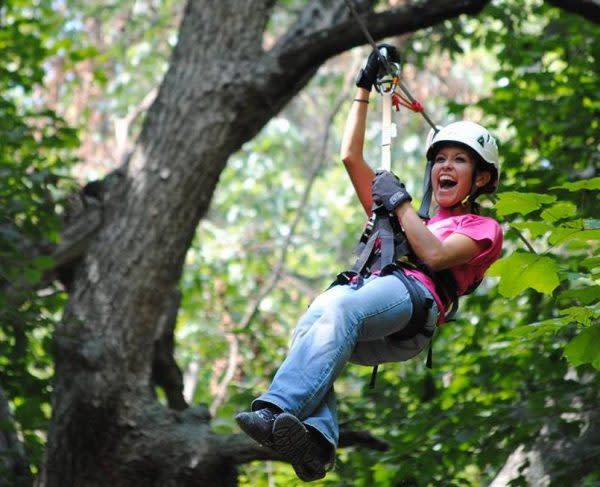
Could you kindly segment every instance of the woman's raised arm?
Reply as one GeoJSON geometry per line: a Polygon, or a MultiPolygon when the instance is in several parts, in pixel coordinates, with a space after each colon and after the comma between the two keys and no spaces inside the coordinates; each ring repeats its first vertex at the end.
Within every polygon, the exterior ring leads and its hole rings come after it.
{"type": "Polygon", "coordinates": [[[366,162],[363,156],[364,141],[368,104],[370,92],[362,88],[358,88],[347,118],[341,145],[340,155],[359,199],[367,215],[370,215],[372,206],[371,185],[374,176],[374,172],[366,162]]]}

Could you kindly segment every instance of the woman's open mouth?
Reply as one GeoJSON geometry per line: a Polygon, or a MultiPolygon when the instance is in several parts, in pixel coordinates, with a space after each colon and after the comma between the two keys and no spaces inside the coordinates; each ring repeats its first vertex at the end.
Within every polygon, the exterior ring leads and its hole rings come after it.
{"type": "Polygon", "coordinates": [[[442,189],[449,189],[457,185],[457,183],[454,179],[449,176],[441,176],[439,179],[439,187],[442,189]]]}

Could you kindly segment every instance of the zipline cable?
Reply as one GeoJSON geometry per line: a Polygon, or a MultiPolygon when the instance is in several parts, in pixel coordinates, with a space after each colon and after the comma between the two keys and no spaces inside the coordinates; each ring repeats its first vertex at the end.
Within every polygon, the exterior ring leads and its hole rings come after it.
{"type": "MultiPolygon", "coordinates": [[[[359,15],[352,0],[345,0],[345,2],[359,26],[363,32],[369,44],[379,53],[379,57],[387,73],[393,76],[395,75],[386,57],[379,50],[373,38],[367,28],[363,20],[359,15]]],[[[435,132],[439,130],[437,125],[432,120],[422,106],[413,96],[402,80],[398,77],[397,83],[409,102],[413,107],[417,107],[419,108],[413,111],[418,111],[435,132]]]]}

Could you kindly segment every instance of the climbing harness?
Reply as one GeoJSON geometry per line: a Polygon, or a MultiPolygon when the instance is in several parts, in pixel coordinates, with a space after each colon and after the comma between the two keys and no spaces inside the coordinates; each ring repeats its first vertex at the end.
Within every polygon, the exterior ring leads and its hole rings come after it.
{"type": "MultiPolygon", "coordinates": [[[[383,205],[373,202],[371,215],[363,231],[355,251],[357,258],[351,269],[338,275],[336,280],[337,284],[346,284],[363,279],[374,273],[381,275],[393,275],[402,281],[408,292],[413,307],[413,311],[408,323],[403,329],[386,337],[390,343],[409,340],[420,334],[432,339],[434,332],[424,328],[434,301],[427,297],[413,276],[405,274],[404,268],[417,269],[429,276],[435,284],[437,293],[452,309],[451,314],[456,312],[458,299],[457,286],[451,271],[431,272],[413,252],[405,234],[394,214],[389,212],[383,205]]],[[[395,135],[395,127],[391,122],[392,107],[399,111],[400,105],[424,113],[423,106],[412,97],[403,99],[397,90],[400,86],[400,65],[388,61],[386,47],[377,50],[387,62],[381,62],[384,72],[379,74],[374,86],[381,95],[383,108],[381,135],[381,165],[384,170],[391,170],[391,139],[395,135]]],[[[432,368],[432,350],[430,341],[426,362],[428,368],[432,368]]],[[[378,367],[376,364],[373,369],[369,387],[374,388],[378,367]]],[[[429,162],[425,179],[426,186],[430,183],[429,162]]],[[[431,190],[426,187],[424,191],[431,195],[431,190]]],[[[429,203],[427,203],[425,213],[428,213],[429,203]]]]}
{"type": "MultiPolygon", "coordinates": [[[[332,285],[349,283],[364,279],[374,273],[381,275],[394,275],[404,283],[413,304],[413,312],[407,325],[401,330],[387,337],[390,342],[412,339],[419,334],[432,338],[434,333],[425,329],[425,324],[434,301],[427,297],[413,276],[406,275],[402,270],[406,268],[418,269],[428,275],[434,282],[438,294],[452,309],[446,319],[452,318],[456,311],[458,300],[457,285],[451,271],[431,272],[413,252],[403,230],[394,214],[387,211],[383,205],[373,202],[371,215],[363,231],[355,252],[357,256],[356,262],[350,270],[340,273],[332,285]]],[[[402,81],[400,63],[392,62],[385,46],[378,47],[369,33],[364,23],[357,13],[351,0],[345,0],[348,6],[367,39],[379,55],[380,61],[380,72],[374,85],[377,91],[382,97],[381,158],[381,168],[389,171],[391,167],[391,139],[396,136],[396,128],[391,119],[392,109],[399,110],[402,106],[422,115],[431,127],[434,134],[439,130],[428,115],[422,104],[415,99],[402,81]]],[[[432,193],[431,182],[431,172],[432,162],[428,160],[425,172],[423,198],[419,214],[424,219],[428,219],[432,193]]],[[[425,366],[431,368],[432,364],[431,340],[425,366]]],[[[374,366],[369,387],[374,387],[378,366],[374,366]]]]}
{"type": "MultiPolygon", "coordinates": [[[[352,269],[339,274],[332,285],[354,283],[374,274],[395,276],[404,283],[413,305],[413,312],[407,325],[398,332],[386,337],[391,342],[411,339],[420,334],[432,338],[434,333],[425,329],[428,315],[433,303],[424,293],[416,278],[403,272],[405,268],[416,269],[430,277],[434,284],[436,293],[450,310],[446,313],[445,321],[452,321],[458,309],[458,285],[450,269],[433,272],[415,255],[395,215],[373,201],[371,214],[361,236],[356,250],[357,258],[352,269]]],[[[423,196],[418,214],[424,220],[428,220],[433,190],[431,180],[433,161],[438,144],[448,142],[462,144],[473,150],[482,161],[488,165],[493,178],[482,189],[475,186],[477,168],[474,172],[470,193],[462,203],[475,199],[481,192],[492,193],[496,190],[499,177],[499,164],[497,146],[494,138],[486,129],[472,122],[456,122],[445,127],[438,127],[431,119],[420,102],[415,99],[402,81],[400,63],[393,59],[386,45],[378,47],[355,8],[353,0],[344,0],[370,45],[379,56],[380,68],[374,86],[382,97],[381,158],[381,168],[388,171],[391,167],[391,140],[397,133],[391,119],[392,107],[397,111],[403,106],[421,115],[431,127],[427,145],[427,160],[423,184],[423,196]]],[[[432,368],[432,340],[430,340],[426,366],[432,368]]],[[[369,387],[374,387],[377,369],[375,365],[369,387]]],[[[480,283],[476,281],[464,294],[471,294],[480,283]]]]}

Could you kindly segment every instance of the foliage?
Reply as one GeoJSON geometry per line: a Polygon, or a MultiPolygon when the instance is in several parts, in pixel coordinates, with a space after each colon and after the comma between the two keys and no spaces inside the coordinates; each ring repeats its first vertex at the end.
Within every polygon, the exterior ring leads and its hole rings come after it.
{"type": "MultiPolygon", "coordinates": [[[[463,300],[459,322],[442,327],[434,343],[434,370],[427,371],[420,360],[382,366],[375,391],[366,389],[370,370],[350,365],[337,386],[341,421],[354,429],[366,429],[391,443],[385,454],[358,449],[339,450],[336,470],[314,485],[487,485],[519,445],[532,447],[542,430],[549,442],[560,439],[566,446],[583,435],[587,413],[598,405],[598,266],[598,150],[600,28],[537,2],[493,1],[478,19],[462,18],[404,39],[407,80],[419,97],[435,92],[424,101],[436,121],[469,116],[497,128],[503,160],[502,191],[485,210],[503,221],[506,231],[505,255],[475,295],[463,300]]],[[[342,92],[353,84],[346,71],[368,52],[364,47],[328,62],[309,85],[262,133],[231,158],[189,254],[181,285],[184,297],[179,317],[177,358],[185,374],[189,401],[212,403],[214,429],[223,433],[237,431],[231,417],[265,387],[285,354],[288,337],[300,313],[338,271],[346,267],[364,218],[336,156],[346,106],[328,123],[342,92]],[[326,129],[332,130],[322,154],[326,129]]],[[[15,0],[2,8],[0,40],[4,55],[0,64],[0,176],[0,255],[0,381],[10,397],[34,467],[39,464],[49,412],[50,337],[63,297],[53,286],[33,293],[52,264],[39,246],[58,239],[58,217],[77,139],[57,112],[85,129],[84,138],[112,146],[112,124],[133,112],[164,72],[181,7],[172,2],[114,3],[108,6],[75,1],[26,3],[15,0]],[[56,82],[40,87],[48,65],[51,74],[62,73],[59,96],[50,101],[56,82]],[[89,76],[94,91],[81,90],[89,76]],[[71,113],[86,94],[80,114],[71,113]],[[25,291],[8,295],[7,286],[25,291]],[[40,99],[57,106],[52,112],[40,99]]],[[[418,117],[402,112],[398,116],[401,137],[394,146],[397,169],[417,197],[422,168],[421,143],[429,127],[418,117]]],[[[242,485],[294,485],[295,477],[289,465],[256,463],[242,468],[242,485]]],[[[267,44],[282,33],[303,2],[278,2],[265,39],[267,44]]],[[[558,465],[553,475],[552,484],[589,485],[599,478],[597,467],[576,480],[567,465],[558,465]]],[[[367,137],[369,160],[377,161],[378,116],[371,117],[367,137]]]]}
{"type": "MultiPolygon", "coordinates": [[[[390,451],[384,454],[352,449],[339,451],[336,470],[318,485],[487,485],[510,454],[520,445],[532,447],[541,430],[550,431],[548,441],[560,437],[568,444],[584,432],[586,409],[597,403],[597,375],[587,364],[597,365],[598,284],[594,273],[598,266],[597,223],[592,213],[599,183],[592,177],[598,155],[597,110],[591,101],[598,88],[596,79],[598,27],[535,3],[499,2],[488,8],[479,20],[463,19],[412,37],[407,45],[407,59],[419,66],[442,69],[448,52],[456,65],[486,66],[491,71],[479,80],[482,99],[473,107],[458,98],[448,101],[452,113],[445,118],[436,98],[427,101],[435,119],[470,116],[498,129],[503,157],[502,192],[498,195],[495,213],[506,225],[506,252],[478,292],[463,302],[460,321],[443,327],[434,343],[434,371],[430,375],[419,361],[384,366],[375,391],[367,391],[369,369],[350,366],[337,386],[341,421],[384,437],[391,443],[390,451]],[[566,46],[563,40],[572,36],[581,42],[566,46]],[[487,59],[491,51],[498,57],[496,66],[487,59]],[[577,56],[566,48],[579,49],[577,56]]],[[[189,268],[202,276],[204,292],[217,287],[224,269],[233,270],[236,285],[228,285],[227,299],[236,299],[242,311],[254,294],[273,266],[299,198],[288,189],[302,187],[301,172],[293,173],[295,165],[306,164],[306,133],[295,126],[314,126],[293,117],[294,106],[231,161],[212,208],[228,224],[213,245],[205,227],[200,245],[203,253],[212,246],[223,249],[223,235],[239,244],[227,245],[234,257],[215,251],[202,265],[224,256],[210,271],[189,268]],[[243,196],[244,208],[234,204],[243,196]]],[[[305,207],[303,220],[313,231],[303,236],[299,228],[285,268],[317,292],[326,284],[322,269],[339,269],[342,255],[348,255],[361,218],[357,212],[335,215],[340,206],[353,205],[344,174],[327,167],[319,177],[338,198],[330,201],[327,192],[315,194],[305,207]],[[340,242],[332,254],[330,242],[340,242]],[[314,212],[315,200],[322,213],[314,212]]],[[[308,300],[287,282],[268,295],[249,330],[237,330],[243,356],[231,395],[218,416],[223,432],[232,428],[231,412],[246,408],[250,399],[267,384],[284,354],[286,336],[308,300]]],[[[267,485],[268,478],[287,485],[295,482],[288,466],[258,464],[244,470],[243,485],[267,485]]],[[[395,154],[408,162],[402,166],[402,177],[413,179],[407,168],[416,169],[415,152],[395,154]]],[[[568,465],[556,469],[553,484],[572,478],[568,465]]],[[[424,135],[427,129],[413,120],[402,124],[406,137],[412,129],[424,135]]],[[[206,358],[218,354],[211,341],[200,345],[206,358]]],[[[307,90],[315,90],[312,99],[325,96],[317,80],[307,90]]],[[[377,120],[373,120],[368,143],[376,145],[377,120]]],[[[229,349],[225,337],[213,337],[221,342],[221,357],[229,349]]],[[[210,376],[204,374],[203,398],[210,390],[210,376]]],[[[215,294],[210,294],[201,303],[215,303],[215,294]]]]}
{"type": "MultiPolygon", "coordinates": [[[[492,13],[507,26],[507,34],[516,39],[518,50],[504,48],[499,51],[500,68],[494,97],[480,104],[487,113],[512,114],[508,123],[514,135],[505,146],[506,161],[505,179],[514,191],[499,194],[498,212],[509,221],[513,230],[527,235],[532,241],[531,253],[508,257],[497,264],[495,271],[501,278],[500,292],[507,297],[515,296],[515,278],[510,276],[512,265],[526,265],[524,258],[538,266],[537,284],[543,284],[541,291],[552,296],[553,301],[558,301],[550,320],[556,327],[544,327],[549,334],[574,326],[587,333],[569,345],[567,357],[580,357],[573,365],[582,365],[582,357],[588,357],[587,363],[598,363],[593,356],[578,352],[593,344],[584,339],[596,336],[587,327],[598,327],[600,312],[598,305],[597,279],[598,263],[592,258],[598,253],[600,230],[594,211],[600,186],[597,170],[599,157],[598,116],[600,105],[593,101],[598,90],[597,67],[600,60],[600,51],[597,41],[600,31],[596,25],[581,22],[580,18],[532,2],[529,17],[516,16],[514,12],[492,9],[492,13]],[[514,32],[524,32],[515,38],[514,32]],[[519,258],[519,263],[509,261],[519,258]]],[[[499,45],[506,38],[491,31],[484,36],[484,43],[499,45]]],[[[532,268],[526,267],[525,272],[530,276],[532,268]]],[[[521,288],[530,285],[521,281],[521,288]]]]}
{"type": "MultiPolygon", "coordinates": [[[[503,176],[495,214],[506,223],[506,255],[489,273],[500,277],[499,288],[487,287],[463,302],[462,321],[443,328],[435,344],[437,363],[432,380],[437,388],[433,400],[420,382],[431,385],[431,378],[406,370],[410,363],[385,374],[386,384],[380,386],[375,423],[368,426],[392,437],[393,451],[366,476],[357,457],[341,464],[343,478],[364,478],[364,484],[389,485],[487,485],[509,454],[522,444],[532,448],[541,430],[548,430],[548,443],[560,437],[566,446],[585,432],[587,414],[596,407],[598,375],[588,364],[598,367],[598,226],[593,214],[598,197],[598,107],[591,101],[598,90],[598,27],[535,2],[521,3],[499,2],[488,8],[480,19],[453,22],[440,36],[444,40],[452,33],[453,42],[448,44],[459,62],[461,52],[483,44],[496,53],[499,64],[494,91],[478,103],[485,124],[496,125],[502,140],[503,176]],[[380,424],[395,426],[382,429],[380,424]]],[[[575,461],[559,464],[549,456],[547,466],[553,468],[552,485],[583,485],[597,477],[597,470],[581,474],[575,461]]],[[[472,108],[460,103],[450,103],[457,116],[472,108]]],[[[589,459],[598,454],[597,446],[589,445],[589,459]]]]}
{"type": "Polygon", "coordinates": [[[54,34],[60,19],[52,10],[50,2],[39,2],[35,7],[26,2],[15,1],[6,3],[0,12],[0,44],[3,54],[0,64],[0,159],[0,295],[0,383],[11,399],[18,431],[24,439],[29,458],[34,469],[39,465],[50,411],[49,399],[50,379],[53,370],[50,349],[52,329],[56,314],[63,302],[63,296],[51,285],[39,293],[34,290],[44,282],[44,274],[54,264],[45,249],[58,239],[61,202],[68,179],[69,156],[65,153],[77,145],[77,136],[55,113],[36,102],[35,92],[43,81],[43,64],[51,53],[46,46],[49,37],[54,34]]]}
{"type": "Polygon", "coordinates": [[[170,0],[158,2],[152,0],[132,2],[91,2],[76,0],[63,0],[56,3],[64,19],[63,27],[52,39],[54,56],[50,59],[45,91],[41,95],[47,104],[72,125],[81,129],[81,144],[77,155],[86,160],[72,171],[79,180],[99,179],[121,164],[140,129],[144,112],[155,97],[155,92],[168,66],[168,59],[176,40],[183,3],[170,0]]]}
{"type": "MultiPolygon", "coordinates": [[[[155,85],[166,68],[166,59],[173,41],[174,24],[178,18],[172,2],[162,2],[158,9],[149,4],[103,6],[73,1],[63,2],[12,0],[4,3],[0,11],[0,46],[3,54],[0,67],[0,202],[0,382],[10,398],[15,413],[16,427],[24,440],[33,471],[40,465],[50,411],[50,381],[53,373],[52,350],[52,332],[66,298],[59,285],[48,281],[47,272],[54,264],[48,253],[59,238],[61,221],[65,216],[65,196],[75,190],[71,174],[79,145],[78,135],[65,118],[77,126],[94,127],[95,133],[86,128],[84,138],[105,138],[107,145],[114,145],[104,123],[90,125],[90,120],[98,120],[96,112],[110,112],[114,118],[121,117],[155,85]],[[106,87],[102,99],[97,100],[98,86],[106,87]],[[170,30],[171,36],[156,35],[157,29],[170,30]],[[130,83],[132,71],[138,76],[137,82],[130,83]],[[115,29],[115,22],[121,22],[123,29],[115,29]]],[[[85,174],[98,176],[98,171],[89,164],[85,174]]]]}

